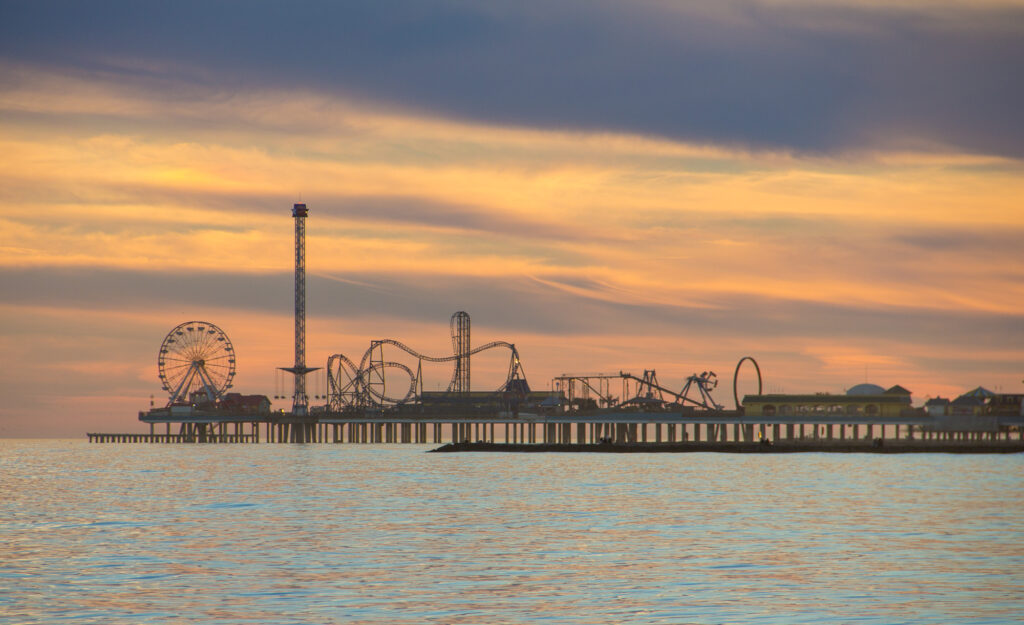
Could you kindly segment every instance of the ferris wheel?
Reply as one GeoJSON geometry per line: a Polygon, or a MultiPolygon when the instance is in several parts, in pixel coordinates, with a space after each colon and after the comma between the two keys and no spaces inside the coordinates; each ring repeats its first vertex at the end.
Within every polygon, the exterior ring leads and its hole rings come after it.
{"type": "Polygon", "coordinates": [[[220,328],[213,324],[200,321],[190,321],[179,325],[170,331],[163,340],[158,357],[159,375],[163,388],[170,394],[168,404],[202,402],[214,403],[231,385],[235,372],[235,353],[229,338],[220,328]]]}

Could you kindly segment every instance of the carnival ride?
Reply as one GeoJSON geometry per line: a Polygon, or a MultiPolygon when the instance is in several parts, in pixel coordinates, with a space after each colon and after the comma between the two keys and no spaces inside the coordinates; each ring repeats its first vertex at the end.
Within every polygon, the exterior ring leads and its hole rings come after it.
{"type": "MultiPolygon", "coordinates": [[[[675,410],[685,407],[710,411],[722,411],[725,407],[713,400],[712,391],[718,386],[718,378],[714,370],[688,376],[682,389],[676,392],[660,384],[655,370],[644,370],[642,378],[621,370],[618,374],[564,374],[552,379],[552,390],[556,393],[563,393],[569,410],[604,409],[637,409],[675,410]],[[613,384],[617,381],[621,384],[620,395],[612,395],[613,384]]],[[[759,395],[762,389],[761,371],[757,363],[751,356],[745,356],[738,361],[733,380],[733,390],[736,408],[741,407],[737,394],[738,377],[741,365],[748,360],[753,364],[757,373],[759,395]]]]}
{"type": "Polygon", "coordinates": [[[452,315],[450,326],[454,354],[447,356],[431,356],[423,354],[396,339],[379,339],[371,341],[370,347],[364,352],[358,365],[351,359],[340,353],[329,356],[327,363],[327,411],[342,412],[355,409],[374,409],[405,404],[421,400],[423,393],[423,363],[454,363],[452,377],[446,391],[451,397],[467,396],[470,391],[470,357],[479,353],[498,348],[510,351],[506,379],[492,394],[515,393],[521,395],[530,392],[515,344],[504,341],[495,341],[470,349],[470,317],[463,310],[452,315]],[[385,359],[384,346],[395,348],[417,360],[415,371],[403,362],[385,359]],[[408,377],[408,385],[398,384],[399,392],[392,395],[388,388],[395,388],[395,382],[388,383],[388,370],[401,372],[408,377]]]}
{"type": "Polygon", "coordinates": [[[733,383],[733,395],[736,408],[740,409],[742,405],[739,399],[738,390],[738,379],[741,368],[745,361],[749,361],[753,366],[757,375],[758,390],[757,394],[760,395],[763,393],[763,384],[761,370],[756,360],[751,356],[744,356],[738,361],[734,372],[733,383]]]}
{"type": "Polygon", "coordinates": [[[716,372],[707,371],[689,376],[682,390],[674,391],[660,384],[655,370],[644,370],[642,378],[621,370],[618,374],[564,374],[552,379],[552,390],[565,394],[567,404],[574,409],[594,408],[599,409],[655,408],[666,409],[688,405],[708,410],[722,410],[723,406],[716,403],[710,393],[718,384],[716,372]],[[621,382],[620,395],[612,395],[614,381],[621,382]]]}
{"type": "Polygon", "coordinates": [[[158,355],[158,370],[163,389],[170,394],[167,406],[186,403],[215,403],[231,385],[235,372],[235,354],[233,346],[226,333],[214,324],[201,321],[190,321],[178,325],[165,336],[158,355]]]}

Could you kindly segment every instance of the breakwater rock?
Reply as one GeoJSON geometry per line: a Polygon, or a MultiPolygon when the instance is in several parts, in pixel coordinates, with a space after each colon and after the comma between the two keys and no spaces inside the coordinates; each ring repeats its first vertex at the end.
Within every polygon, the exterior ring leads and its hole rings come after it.
{"type": "Polygon", "coordinates": [[[814,452],[837,453],[968,453],[977,454],[1010,453],[1024,453],[1024,441],[945,441],[923,440],[876,440],[784,440],[771,443],[745,442],[674,442],[570,444],[537,443],[523,444],[479,442],[462,442],[446,444],[430,451],[435,453],[458,452],[547,453],[695,453],[704,452],[727,453],[800,453],[814,452]]]}

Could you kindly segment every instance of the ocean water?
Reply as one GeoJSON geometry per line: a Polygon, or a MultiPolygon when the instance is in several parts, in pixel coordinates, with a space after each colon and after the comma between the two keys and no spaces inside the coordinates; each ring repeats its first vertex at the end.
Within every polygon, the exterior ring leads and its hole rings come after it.
{"type": "Polygon", "coordinates": [[[801,454],[758,456],[714,454],[426,454],[426,446],[290,445],[90,445],[83,441],[0,441],[0,622],[5,623],[833,623],[1015,623],[1024,613],[1024,456],[801,454]]]}

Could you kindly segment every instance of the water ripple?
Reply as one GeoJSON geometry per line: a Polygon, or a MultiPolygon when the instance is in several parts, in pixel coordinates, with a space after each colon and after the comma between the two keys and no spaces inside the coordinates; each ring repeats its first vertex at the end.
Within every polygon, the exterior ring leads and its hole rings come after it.
{"type": "Polygon", "coordinates": [[[421,446],[201,446],[89,445],[80,441],[0,441],[0,618],[19,623],[731,623],[1008,623],[1024,612],[1024,548],[1020,529],[1023,456],[892,456],[811,454],[757,457],[718,455],[432,455],[421,446]]]}

